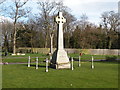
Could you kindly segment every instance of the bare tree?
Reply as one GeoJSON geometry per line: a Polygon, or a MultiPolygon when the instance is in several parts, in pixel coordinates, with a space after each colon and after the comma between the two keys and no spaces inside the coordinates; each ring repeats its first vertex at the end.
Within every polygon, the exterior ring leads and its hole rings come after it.
{"type": "Polygon", "coordinates": [[[0,0],[0,4],[1,4],[7,0],[0,0]]]}
{"type": "Polygon", "coordinates": [[[51,24],[51,20],[50,22],[51,18],[52,12],[53,14],[56,6],[56,4],[57,3],[53,2],[48,1],[50,0],[44,1],[39,0],[37,3],[38,3],[40,11],[41,11],[40,14],[40,18],[41,22],[40,22],[42,26],[41,30],[42,29],[44,31],[45,35],[45,48],[49,47],[48,46],[48,39],[50,34],[51,24]]]}
{"type": "Polygon", "coordinates": [[[17,53],[16,52],[16,38],[17,30],[17,26],[16,25],[19,18],[24,17],[30,12],[27,8],[23,9],[25,8],[21,8],[29,1],[27,0],[21,0],[23,1],[19,0],[13,0],[13,2],[15,6],[13,6],[9,7],[13,10],[10,10],[13,12],[10,12],[10,17],[14,20],[13,25],[14,29],[12,30],[14,30],[13,37],[13,54],[17,53]]]}
{"type": "Polygon", "coordinates": [[[38,37],[39,39],[38,35],[37,31],[38,32],[37,28],[38,29],[37,25],[35,21],[36,20],[30,19],[29,19],[27,23],[27,25],[25,25],[25,29],[31,33],[29,33],[30,41],[29,41],[31,45],[31,51],[33,54],[33,48],[38,45],[39,41],[38,43],[38,37]],[[35,41],[35,39],[36,39],[36,40],[35,41]],[[36,44],[36,42],[37,42],[37,43],[36,44]]]}
{"type": "Polygon", "coordinates": [[[78,25],[81,30],[85,30],[85,29],[89,23],[88,20],[88,18],[86,14],[82,14],[82,16],[81,16],[79,21],[79,25],[78,25]]]}
{"type": "Polygon", "coordinates": [[[13,26],[12,22],[7,21],[9,20],[4,20],[2,23],[2,33],[3,45],[3,49],[6,53],[7,52],[10,50],[11,44],[10,46],[11,42],[10,44],[11,40],[12,36],[11,38],[13,31],[13,26]]]}
{"type": "Polygon", "coordinates": [[[103,13],[101,19],[102,17],[102,20],[104,28],[105,28],[111,31],[112,29],[112,31],[116,31],[118,26],[119,26],[119,23],[118,23],[120,19],[120,15],[119,14],[114,12],[115,11],[111,11],[109,12],[105,12],[103,13]]]}
{"type": "MultiPolygon", "coordinates": [[[[54,19],[56,16],[58,12],[58,11],[62,11],[66,16],[67,17],[66,13],[67,11],[68,9],[69,11],[68,7],[64,6],[62,0],[57,2],[53,1],[47,0],[43,2],[44,1],[39,0],[38,4],[39,6],[40,12],[41,10],[40,14],[41,18],[40,16],[40,23],[42,27],[41,29],[42,29],[45,35],[45,48],[48,47],[49,38],[53,39],[51,38],[54,38],[49,36],[54,33],[55,35],[56,30],[57,26],[54,20],[54,19]]],[[[55,37],[56,35],[53,36],[55,37]]],[[[70,19],[69,20],[70,22],[70,19]]]]}
{"type": "Polygon", "coordinates": [[[1,9],[0,7],[0,13],[4,11],[5,7],[4,9],[4,2],[7,0],[0,0],[0,5],[1,9]]]}
{"type": "Polygon", "coordinates": [[[69,48],[70,46],[70,44],[69,44],[72,31],[74,30],[74,24],[76,20],[76,19],[70,12],[66,10],[66,11],[63,12],[64,17],[66,18],[67,22],[65,23],[63,29],[64,27],[64,36],[65,44],[65,48],[69,48]]]}
{"type": "Polygon", "coordinates": [[[103,27],[106,32],[106,34],[108,38],[108,48],[110,49],[112,45],[113,40],[114,42],[114,37],[117,37],[117,33],[116,33],[118,29],[119,25],[120,15],[119,14],[114,12],[115,11],[111,11],[109,12],[105,12],[103,13],[101,19],[102,17],[103,27]]]}

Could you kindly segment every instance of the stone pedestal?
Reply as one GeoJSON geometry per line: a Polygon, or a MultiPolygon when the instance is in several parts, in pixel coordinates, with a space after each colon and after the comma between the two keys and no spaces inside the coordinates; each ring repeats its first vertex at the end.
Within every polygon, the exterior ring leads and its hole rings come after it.
{"type": "Polygon", "coordinates": [[[70,68],[71,66],[70,67],[70,62],[66,52],[63,48],[63,50],[56,50],[53,55],[51,63],[53,64],[51,65],[57,69],[70,68]]]}
{"type": "Polygon", "coordinates": [[[71,66],[70,67],[70,62],[66,52],[64,49],[63,44],[64,46],[63,41],[64,41],[63,38],[63,25],[66,21],[66,19],[62,16],[62,12],[59,12],[57,18],[56,16],[56,21],[58,25],[57,38],[57,49],[53,54],[51,62],[51,66],[55,67],[57,69],[70,68],[71,66]]]}

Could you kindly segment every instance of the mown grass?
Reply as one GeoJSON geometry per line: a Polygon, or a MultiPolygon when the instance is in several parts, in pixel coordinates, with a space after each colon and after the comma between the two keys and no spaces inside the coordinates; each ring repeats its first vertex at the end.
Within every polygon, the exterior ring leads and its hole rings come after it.
{"type": "Polygon", "coordinates": [[[23,56],[21,55],[17,56],[13,56],[9,55],[5,57],[2,58],[2,62],[14,63],[21,62],[28,62],[28,57],[30,56],[31,57],[31,61],[34,62],[36,59],[36,57],[39,57],[39,61],[43,61],[47,58],[49,58],[49,56],[45,54],[28,54],[24,55],[23,56]]]}
{"type": "MultiPolygon", "coordinates": [[[[74,69],[73,71],[70,69],[57,70],[52,68],[49,68],[49,72],[45,72],[45,62],[39,63],[39,69],[36,70],[35,68],[35,64],[31,64],[31,68],[30,66],[28,69],[27,64],[11,65],[3,65],[3,71],[2,76],[3,82],[2,87],[5,88],[118,88],[118,63],[100,62],[94,62],[95,68],[93,69],[91,69],[91,62],[81,62],[81,67],[78,67],[78,61],[74,61],[74,69]]],[[[5,59],[5,61],[13,62],[13,61],[12,57],[11,59],[7,58],[9,59],[5,59]]],[[[25,59],[21,58],[20,61],[27,61],[27,58],[25,59]]],[[[17,62],[18,59],[15,59],[15,62],[17,62]]],[[[43,61],[43,59],[39,59],[42,61],[43,61]]],[[[27,57],[29,56],[25,56],[27,57]]]]}
{"type": "MultiPolygon", "coordinates": [[[[98,60],[102,59],[100,60],[106,60],[109,56],[109,58],[113,58],[113,57],[117,59],[120,59],[120,56],[116,55],[83,55],[81,56],[81,60],[85,60],[83,61],[87,60],[91,60],[92,56],[95,58],[93,59],[100,59],[98,60]]],[[[69,54],[70,57],[78,58],[79,56],[79,54],[69,54]]]]}
{"type": "MultiPolygon", "coordinates": [[[[39,61],[43,61],[47,58],[50,59],[50,56],[46,54],[27,54],[24,56],[19,55],[21,56],[13,56],[9,55],[5,57],[3,57],[2,61],[5,62],[9,62],[7,63],[12,62],[27,62],[28,60],[29,55],[31,57],[31,61],[35,61],[35,58],[38,57],[39,57],[39,61]]],[[[115,60],[116,59],[120,59],[120,56],[114,55],[82,55],[81,58],[82,61],[86,61],[91,60],[92,56],[93,56],[95,60],[104,60],[111,59],[115,60]]],[[[78,60],[79,56],[79,54],[68,54],[69,57],[74,57],[74,60],[78,60]]]]}
{"type": "Polygon", "coordinates": [[[9,53],[7,56],[3,56],[3,58],[11,57],[29,57],[27,56],[36,57],[40,57],[38,56],[44,57],[49,56],[47,54],[35,53],[37,54],[32,53],[34,54],[30,53],[26,53],[25,55],[13,55],[13,56],[9,53]]]}

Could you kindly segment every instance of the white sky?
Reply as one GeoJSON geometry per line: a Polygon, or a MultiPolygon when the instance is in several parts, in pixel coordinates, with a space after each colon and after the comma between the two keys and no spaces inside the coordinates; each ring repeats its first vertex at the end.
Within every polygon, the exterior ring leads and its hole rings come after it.
{"type": "Polygon", "coordinates": [[[102,13],[106,11],[112,11],[112,10],[116,12],[118,11],[118,1],[120,0],[64,0],[64,4],[69,7],[71,8],[72,12],[73,16],[74,15],[79,19],[82,14],[86,14],[88,17],[90,22],[91,21],[92,23],[99,24],[100,22],[100,18],[102,13]]]}
{"type": "MultiPolygon", "coordinates": [[[[73,15],[78,19],[80,19],[80,17],[82,14],[86,14],[88,17],[89,21],[93,23],[98,24],[100,23],[100,18],[102,13],[106,11],[112,11],[112,10],[116,12],[118,11],[118,1],[120,1],[120,0],[63,0],[64,5],[68,6],[71,10],[72,11],[71,14],[73,15]]],[[[33,12],[37,12],[37,6],[35,2],[36,1],[38,0],[29,0],[28,4],[27,5],[27,6],[31,6],[33,8],[33,12]]],[[[7,0],[9,1],[11,0],[7,0]]],[[[58,0],[54,0],[56,1],[58,0]]]]}

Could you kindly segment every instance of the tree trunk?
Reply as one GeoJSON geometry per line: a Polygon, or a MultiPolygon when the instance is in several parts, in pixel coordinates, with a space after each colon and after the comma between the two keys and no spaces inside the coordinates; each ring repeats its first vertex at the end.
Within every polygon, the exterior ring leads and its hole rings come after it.
{"type": "Polygon", "coordinates": [[[50,53],[53,54],[53,39],[54,35],[52,33],[50,36],[50,43],[51,41],[50,49],[50,53]]]}
{"type": "Polygon", "coordinates": [[[9,48],[9,44],[7,35],[5,35],[4,44],[5,53],[6,52],[8,52],[9,48]]]}
{"type": "Polygon", "coordinates": [[[16,28],[16,24],[14,24],[14,29],[13,42],[13,54],[16,54],[16,32],[17,34],[16,28]]]}
{"type": "Polygon", "coordinates": [[[33,39],[31,35],[31,53],[35,53],[33,51],[33,46],[34,48],[33,43],[33,39]]]}
{"type": "Polygon", "coordinates": [[[46,31],[45,42],[45,48],[47,48],[48,44],[48,30],[49,32],[48,28],[46,31]]]}
{"type": "Polygon", "coordinates": [[[13,54],[16,54],[16,36],[17,32],[16,27],[17,18],[18,12],[18,7],[16,7],[15,19],[14,24],[14,28],[13,41],[13,54]]]}
{"type": "Polygon", "coordinates": [[[112,43],[111,39],[109,39],[108,46],[109,49],[111,49],[112,43]]]}
{"type": "Polygon", "coordinates": [[[48,39],[46,35],[45,42],[45,48],[47,48],[47,43],[48,39]]]}
{"type": "Polygon", "coordinates": [[[70,38],[68,34],[68,41],[67,41],[68,43],[68,47],[66,48],[70,48],[69,41],[70,43],[70,38]]]}

